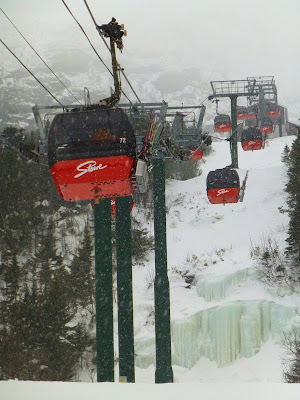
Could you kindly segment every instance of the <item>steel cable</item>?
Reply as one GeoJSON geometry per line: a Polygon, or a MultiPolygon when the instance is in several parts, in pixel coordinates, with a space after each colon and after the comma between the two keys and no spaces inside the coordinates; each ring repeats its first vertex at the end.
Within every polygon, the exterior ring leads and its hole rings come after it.
{"type": "Polygon", "coordinates": [[[1,7],[0,9],[5,16],[13,26],[26,42],[35,53],[46,66],[51,72],[58,80],[70,94],[80,105],[81,103],[66,86],[55,73],[51,68],[43,59],[33,47],[20,31],[3,10],[1,7]]]}
{"type": "Polygon", "coordinates": [[[47,89],[37,77],[29,70],[26,66],[14,53],[0,38],[0,41],[7,49],[18,61],[33,77],[51,96],[52,98],[64,108],[64,105],[51,93],[49,89],[47,89]]]}

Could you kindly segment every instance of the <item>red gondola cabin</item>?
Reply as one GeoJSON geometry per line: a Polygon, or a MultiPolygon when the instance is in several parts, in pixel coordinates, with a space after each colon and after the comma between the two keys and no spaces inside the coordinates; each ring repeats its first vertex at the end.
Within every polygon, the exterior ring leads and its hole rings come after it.
{"type": "Polygon", "coordinates": [[[58,114],[54,117],[49,130],[48,147],[48,152],[50,171],[55,185],[59,195],[67,201],[86,200],[96,198],[130,196],[133,191],[131,175],[136,155],[136,146],[133,128],[125,112],[118,108],[111,109],[102,107],[91,110],[80,111],[58,114]]]}
{"type": "Polygon", "coordinates": [[[273,131],[273,124],[272,120],[268,117],[264,117],[266,118],[263,118],[260,124],[259,128],[262,134],[271,134],[273,131]]]}
{"type": "Polygon", "coordinates": [[[277,104],[273,103],[268,103],[266,106],[266,115],[271,118],[277,118],[279,115],[279,109],[277,104]]]}
{"type": "Polygon", "coordinates": [[[203,152],[201,148],[200,147],[200,142],[199,138],[192,138],[191,136],[187,135],[182,135],[180,140],[177,140],[176,143],[179,147],[179,157],[180,157],[182,161],[197,161],[201,160],[203,156],[203,152]]]}
{"type": "Polygon", "coordinates": [[[257,118],[258,110],[258,105],[252,105],[247,108],[247,120],[253,120],[257,118]]]}
{"type": "Polygon", "coordinates": [[[232,131],[231,130],[231,120],[229,115],[222,114],[218,114],[214,119],[214,125],[216,132],[220,133],[224,133],[232,131]]]}
{"type": "Polygon", "coordinates": [[[234,203],[238,202],[240,187],[239,175],[236,170],[230,169],[219,169],[214,171],[210,171],[208,174],[206,184],[207,182],[207,193],[208,199],[211,204],[219,204],[234,203]]]}
{"type": "Polygon", "coordinates": [[[243,150],[247,151],[260,150],[262,147],[262,135],[261,131],[257,128],[248,128],[242,132],[241,139],[241,143],[243,150]]]}
{"type": "Polygon", "coordinates": [[[198,161],[202,159],[203,155],[203,151],[198,148],[194,148],[196,149],[190,149],[191,156],[189,160],[192,161],[198,161]]]}
{"type": "Polygon", "coordinates": [[[248,115],[247,107],[241,106],[237,106],[237,120],[242,121],[247,119],[248,115]]]}

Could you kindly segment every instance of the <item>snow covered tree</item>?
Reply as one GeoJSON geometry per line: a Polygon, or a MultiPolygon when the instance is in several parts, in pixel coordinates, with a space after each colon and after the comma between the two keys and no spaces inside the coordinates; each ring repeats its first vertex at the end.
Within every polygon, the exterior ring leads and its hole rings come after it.
{"type": "Polygon", "coordinates": [[[70,276],[64,259],[57,249],[56,212],[63,205],[70,216],[77,205],[63,203],[52,184],[48,168],[27,160],[18,153],[18,130],[13,128],[4,131],[3,138],[11,145],[0,143],[0,220],[0,379],[65,380],[73,379],[86,346],[90,346],[90,340],[85,327],[75,319],[75,313],[71,306],[70,295],[70,276]]]}
{"type": "Polygon", "coordinates": [[[19,289],[21,282],[21,270],[16,254],[12,253],[8,250],[3,252],[1,262],[0,272],[0,276],[5,283],[3,290],[7,299],[10,301],[16,299],[19,289]]]}
{"type": "Polygon", "coordinates": [[[86,224],[83,234],[83,237],[79,247],[78,252],[74,257],[70,266],[70,270],[71,270],[69,279],[70,281],[70,288],[71,296],[75,309],[78,305],[85,307],[89,304],[93,304],[94,288],[94,270],[93,253],[94,249],[90,232],[88,224],[86,224]]]}
{"type": "Polygon", "coordinates": [[[287,202],[288,206],[289,222],[286,252],[288,258],[290,262],[290,271],[291,269],[290,278],[295,285],[300,285],[300,232],[299,228],[300,224],[300,130],[297,136],[291,147],[288,168],[287,174],[288,180],[286,187],[286,191],[288,195],[288,199],[287,202]]]}
{"type": "Polygon", "coordinates": [[[284,164],[289,165],[290,159],[290,149],[288,145],[286,144],[283,151],[282,156],[282,158],[281,159],[284,164]]]}
{"type": "Polygon", "coordinates": [[[49,282],[52,278],[55,271],[60,271],[64,276],[66,273],[63,259],[58,252],[56,246],[54,224],[53,220],[50,216],[48,223],[46,220],[44,223],[44,232],[42,232],[42,236],[35,256],[31,261],[32,269],[39,274],[39,281],[42,286],[47,286],[49,282]]]}
{"type": "Polygon", "coordinates": [[[271,236],[267,236],[263,235],[260,239],[258,244],[251,243],[251,247],[250,256],[255,262],[259,280],[263,282],[264,284],[269,286],[276,285],[285,285],[288,281],[288,270],[284,252],[280,247],[278,242],[271,236]]]}
{"type": "Polygon", "coordinates": [[[200,167],[199,162],[195,161],[182,161],[170,159],[166,159],[165,161],[166,175],[166,179],[170,179],[185,180],[191,179],[197,176],[201,175],[201,171],[200,167]]]}
{"type": "Polygon", "coordinates": [[[26,131],[22,128],[19,129],[13,126],[8,126],[1,132],[1,136],[5,139],[4,140],[11,145],[16,147],[18,149],[21,141],[21,139],[25,132],[26,131]]]}
{"type": "Polygon", "coordinates": [[[147,229],[142,227],[140,222],[137,219],[133,218],[132,223],[132,257],[134,262],[138,263],[143,261],[148,252],[154,249],[154,239],[149,233],[147,229]]]}
{"type": "Polygon", "coordinates": [[[286,354],[284,362],[285,367],[284,374],[284,378],[286,382],[291,383],[300,383],[300,330],[295,327],[290,333],[285,336],[284,341],[284,347],[286,351],[286,354]]]}
{"type": "Polygon", "coordinates": [[[77,323],[71,323],[74,318],[74,313],[70,310],[66,281],[55,274],[45,289],[40,289],[37,281],[27,285],[24,291],[10,309],[9,313],[0,330],[0,379],[45,380],[56,380],[67,381],[72,379],[76,372],[78,361],[90,339],[82,325],[77,323]]]}

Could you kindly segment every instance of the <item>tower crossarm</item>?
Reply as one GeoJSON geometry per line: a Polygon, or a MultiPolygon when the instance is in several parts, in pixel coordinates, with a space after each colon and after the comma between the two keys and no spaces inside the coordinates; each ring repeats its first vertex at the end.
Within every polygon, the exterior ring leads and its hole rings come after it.
{"type": "Polygon", "coordinates": [[[247,80],[237,80],[215,81],[210,82],[212,89],[213,94],[209,98],[210,100],[214,98],[222,97],[243,96],[247,96],[256,95],[257,89],[255,86],[255,80],[251,80],[245,79],[247,80]]]}

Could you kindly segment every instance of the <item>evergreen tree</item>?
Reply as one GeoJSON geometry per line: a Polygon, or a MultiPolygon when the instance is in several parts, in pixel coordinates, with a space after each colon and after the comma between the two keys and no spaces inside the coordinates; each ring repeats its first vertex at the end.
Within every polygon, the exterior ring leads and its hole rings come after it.
{"type": "Polygon", "coordinates": [[[300,283],[300,228],[299,230],[300,222],[300,130],[291,148],[287,174],[288,180],[286,187],[286,191],[288,194],[288,201],[287,199],[289,218],[289,223],[286,253],[290,262],[291,274],[291,279],[296,285],[300,283]]]}
{"type": "Polygon", "coordinates": [[[286,353],[284,363],[285,364],[284,377],[285,381],[289,383],[300,383],[300,334],[299,327],[294,327],[290,333],[285,336],[284,341],[284,346],[286,353]]]}
{"type": "Polygon", "coordinates": [[[74,307],[80,306],[85,307],[89,304],[93,304],[94,288],[94,273],[93,250],[94,250],[91,236],[88,224],[86,224],[83,234],[83,237],[79,247],[78,252],[74,257],[70,266],[70,287],[71,295],[74,307]]]}
{"type": "Polygon", "coordinates": [[[288,166],[290,162],[290,149],[288,145],[286,144],[283,151],[281,161],[282,159],[282,162],[288,166]]]}
{"type": "Polygon", "coordinates": [[[19,341],[14,328],[13,327],[19,322],[19,306],[18,301],[20,290],[21,281],[20,272],[20,267],[15,254],[8,250],[3,252],[1,260],[0,279],[2,282],[0,293],[1,302],[0,303],[0,313],[1,317],[0,328],[0,379],[5,379],[12,374],[15,366],[11,359],[15,360],[17,369],[21,364],[20,348],[17,348],[19,341]]]}
{"type": "Polygon", "coordinates": [[[20,266],[18,262],[16,254],[8,250],[3,252],[1,262],[0,276],[3,280],[5,282],[5,286],[3,288],[3,292],[5,296],[8,301],[12,301],[16,298],[19,291],[20,284],[21,278],[21,271],[20,266]]]}
{"type": "Polygon", "coordinates": [[[71,306],[70,289],[70,277],[63,258],[57,249],[55,214],[63,204],[71,226],[74,221],[70,218],[75,208],[79,212],[85,207],[70,203],[64,203],[57,194],[51,180],[48,168],[27,160],[18,153],[19,135],[24,133],[12,127],[1,132],[6,144],[0,143],[0,233],[0,375],[0,379],[69,380],[74,377],[80,359],[87,346],[90,346],[90,339],[85,327],[75,319],[75,313],[71,306]]]}
{"type": "Polygon", "coordinates": [[[199,164],[199,162],[195,161],[182,161],[170,159],[166,159],[165,162],[165,171],[166,179],[170,179],[185,180],[191,179],[197,176],[201,175],[201,170],[199,164]]]}
{"type": "Polygon", "coordinates": [[[137,220],[133,218],[132,223],[132,257],[134,261],[138,263],[144,260],[147,253],[154,249],[154,241],[153,237],[149,235],[149,233],[146,228],[141,228],[141,223],[137,220]]]}
{"type": "Polygon", "coordinates": [[[89,336],[80,324],[70,324],[75,315],[70,309],[68,295],[66,288],[66,280],[62,280],[60,275],[56,272],[46,288],[40,290],[36,281],[31,285],[27,285],[23,294],[12,306],[8,317],[0,330],[0,379],[45,380],[54,380],[69,381],[75,375],[79,360],[86,346],[90,344],[89,336]]]}
{"type": "Polygon", "coordinates": [[[22,136],[25,134],[25,130],[22,128],[19,129],[13,126],[7,126],[1,133],[2,139],[3,137],[5,141],[11,145],[17,147],[15,148],[19,148],[22,136]]]}
{"type": "Polygon", "coordinates": [[[62,257],[58,253],[56,246],[55,234],[54,227],[54,223],[52,218],[50,216],[48,223],[45,220],[45,231],[40,239],[39,248],[31,262],[33,271],[39,274],[39,283],[45,287],[46,287],[52,278],[55,271],[58,271],[62,273],[62,275],[66,274],[64,265],[62,257]]]}

